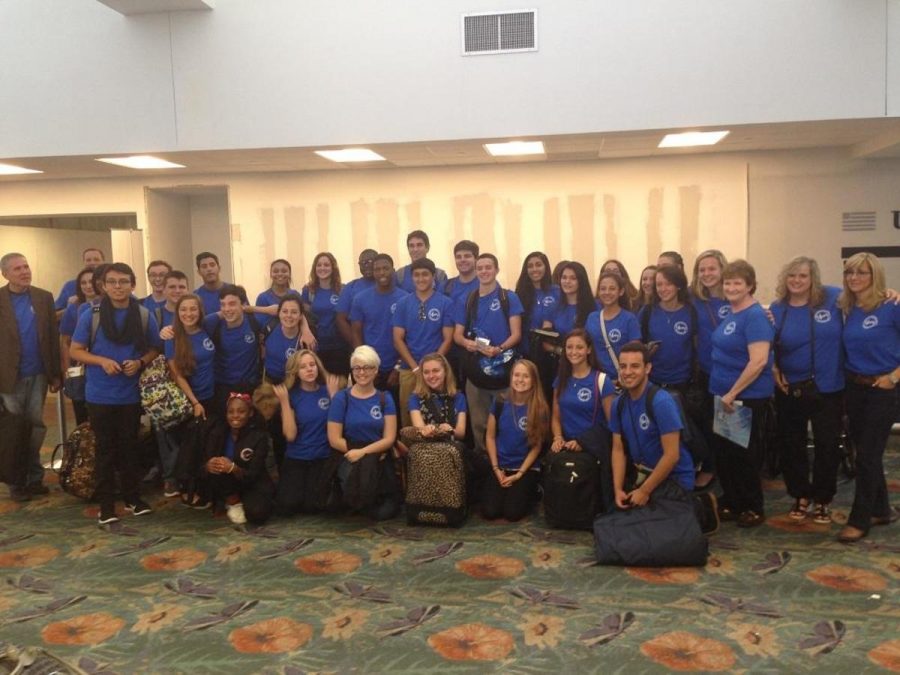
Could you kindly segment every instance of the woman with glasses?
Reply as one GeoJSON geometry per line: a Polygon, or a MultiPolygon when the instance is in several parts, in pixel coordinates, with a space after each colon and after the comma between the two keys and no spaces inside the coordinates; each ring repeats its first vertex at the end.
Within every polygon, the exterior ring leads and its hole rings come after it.
{"type": "Polygon", "coordinates": [[[872,525],[885,525],[891,522],[891,512],[883,464],[883,457],[892,425],[898,419],[898,383],[900,379],[900,306],[887,301],[885,274],[881,262],[871,253],[861,252],[845,261],[843,291],[838,301],[845,318],[843,337],[846,359],[846,400],[851,434],[857,447],[857,471],[854,500],[848,522],[837,537],[841,542],[848,543],[858,541],[867,535],[872,525]]]}
{"type": "Polygon", "coordinates": [[[367,344],[356,348],[351,355],[350,368],[354,383],[352,387],[338,391],[332,400],[328,415],[327,436],[330,447],[345,456],[337,471],[346,505],[353,511],[362,511],[377,521],[395,517],[399,509],[399,494],[390,451],[396,441],[397,431],[397,411],[393,398],[386,392],[376,389],[374,382],[380,366],[380,359],[376,351],[367,344]]]}

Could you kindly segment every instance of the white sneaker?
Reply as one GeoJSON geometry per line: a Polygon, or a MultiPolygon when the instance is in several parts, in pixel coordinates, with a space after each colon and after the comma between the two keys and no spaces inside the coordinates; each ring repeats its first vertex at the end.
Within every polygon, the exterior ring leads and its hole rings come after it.
{"type": "Polygon", "coordinates": [[[238,503],[233,505],[227,505],[226,510],[227,516],[232,523],[240,525],[241,524],[245,524],[247,521],[242,503],[238,503]]]}

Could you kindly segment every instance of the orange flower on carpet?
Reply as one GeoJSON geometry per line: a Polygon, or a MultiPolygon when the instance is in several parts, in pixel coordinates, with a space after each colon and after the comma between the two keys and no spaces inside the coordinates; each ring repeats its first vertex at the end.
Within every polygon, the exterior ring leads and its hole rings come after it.
{"type": "Polygon", "coordinates": [[[107,613],[100,612],[75,617],[68,620],[50,623],[43,628],[41,634],[45,642],[56,645],[95,645],[105,641],[120,631],[125,624],[124,620],[107,613]]]}
{"type": "Polygon", "coordinates": [[[26,568],[35,567],[45,564],[56,558],[59,554],[59,550],[51,546],[43,545],[35,546],[16,549],[4,552],[0,552],[0,567],[26,568]]]}
{"type": "Polygon", "coordinates": [[[187,548],[181,548],[154,554],[147,555],[140,560],[141,565],[148,571],[180,571],[192,569],[203,563],[207,559],[207,554],[199,550],[187,548]]]}
{"type": "Polygon", "coordinates": [[[642,644],[640,648],[642,653],[652,660],[672,670],[679,671],[721,671],[730,669],[736,661],[736,656],[729,646],[721,642],[683,631],[676,631],[660,635],[642,644]]]}
{"type": "Polygon", "coordinates": [[[295,566],[301,571],[307,574],[316,575],[343,574],[353,572],[361,565],[361,558],[356,555],[336,550],[329,550],[298,558],[295,562],[295,566]]]}
{"type": "Polygon", "coordinates": [[[229,640],[236,651],[248,654],[271,653],[281,653],[293,651],[300,648],[308,642],[312,636],[313,630],[311,625],[297,622],[287,617],[279,617],[261,621],[254,624],[233,630],[229,635],[229,640]]]}
{"type": "Polygon", "coordinates": [[[519,628],[523,631],[524,641],[527,646],[535,646],[541,649],[557,646],[565,623],[563,619],[554,616],[539,614],[525,614],[519,628]]]}
{"type": "Polygon", "coordinates": [[[714,555],[709,556],[705,570],[709,573],[721,575],[733,575],[735,570],[734,563],[730,557],[718,555],[714,555]]]}
{"type": "Polygon", "coordinates": [[[465,660],[488,661],[504,660],[513,648],[514,644],[513,636],[508,632],[478,623],[471,623],[456,626],[432,635],[427,640],[430,647],[445,659],[457,661],[465,660]]]}
{"type": "Polygon", "coordinates": [[[396,545],[383,545],[377,547],[370,552],[369,561],[374,564],[383,566],[388,565],[393,565],[402,555],[406,551],[405,547],[396,545]]]}
{"type": "Polygon", "coordinates": [[[520,575],[524,570],[524,563],[517,559],[489,554],[485,554],[460,561],[456,563],[456,567],[460,572],[477,579],[505,579],[520,575]]]}
{"type": "Polygon", "coordinates": [[[806,573],[807,578],[817,584],[841,591],[854,592],[867,592],[884,590],[887,586],[887,580],[879,574],[869,570],[840,565],[825,565],[806,573]]]}
{"type": "Polygon", "coordinates": [[[900,493],[900,479],[889,479],[885,482],[887,482],[887,486],[888,492],[895,493],[900,493]]]}
{"type": "Polygon", "coordinates": [[[157,632],[164,627],[170,625],[186,613],[188,608],[173,604],[154,604],[148,612],[143,613],[138,616],[138,620],[130,630],[135,633],[144,634],[157,632]]]}
{"type": "Polygon", "coordinates": [[[3,515],[17,511],[20,507],[20,504],[16,502],[3,500],[5,501],[0,501],[0,515],[3,515]]]}
{"type": "Polygon", "coordinates": [[[766,524],[771,527],[781,530],[794,533],[812,533],[821,534],[830,530],[830,525],[826,524],[818,524],[813,522],[811,518],[807,518],[801,521],[792,520],[787,514],[781,514],[767,519],[766,524]]]}
{"type": "Polygon", "coordinates": [[[214,560],[217,562],[230,562],[247,556],[254,548],[253,543],[239,543],[225,546],[219,549],[214,560]]]}
{"type": "Polygon", "coordinates": [[[700,573],[697,568],[685,567],[671,567],[649,568],[627,567],[626,571],[630,576],[640,579],[649,583],[660,584],[688,584],[696,582],[700,578],[700,573]]]}
{"type": "Polygon", "coordinates": [[[870,661],[888,670],[895,672],[900,672],[900,639],[894,639],[889,641],[882,643],[869,651],[867,655],[870,661]]]}
{"type": "Polygon", "coordinates": [[[360,630],[365,623],[369,615],[368,611],[357,609],[348,609],[337,613],[323,620],[324,627],[321,637],[334,640],[343,640],[351,637],[360,630]]]}
{"type": "Polygon", "coordinates": [[[731,630],[727,635],[735,641],[746,654],[754,656],[775,657],[779,655],[780,649],[775,631],[771,627],[761,624],[736,623],[729,626],[731,630]]]}
{"type": "Polygon", "coordinates": [[[531,556],[531,562],[533,566],[537,568],[548,569],[557,568],[563,559],[563,555],[561,550],[556,548],[539,548],[534,550],[531,556]]]}

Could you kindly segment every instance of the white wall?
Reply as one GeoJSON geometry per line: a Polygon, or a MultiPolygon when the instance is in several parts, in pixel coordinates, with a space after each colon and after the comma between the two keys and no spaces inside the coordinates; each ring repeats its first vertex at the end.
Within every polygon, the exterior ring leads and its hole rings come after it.
{"type": "Polygon", "coordinates": [[[539,52],[514,55],[461,57],[459,29],[461,11],[521,9],[520,0],[470,0],[466,3],[395,0],[218,0],[214,11],[122,16],[96,2],[64,0],[5,0],[0,5],[0,90],[11,103],[0,117],[0,157],[251,147],[279,147],[567,133],[705,125],[885,116],[887,98],[893,115],[900,114],[900,89],[895,66],[886,76],[886,6],[891,6],[890,54],[900,49],[896,0],[544,0],[525,5],[539,9],[539,52]]]}
{"type": "MultiPolygon", "coordinates": [[[[239,282],[240,276],[235,276],[230,243],[230,230],[227,193],[223,190],[221,194],[209,195],[193,195],[190,199],[190,220],[192,248],[193,255],[202,251],[210,251],[216,254],[219,260],[223,280],[239,282]]],[[[202,285],[202,280],[197,274],[193,258],[191,262],[196,286],[202,285]]]]}
{"type": "Polygon", "coordinates": [[[190,225],[191,219],[190,203],[188,196],[150,189],[146,189],[147,260],[162,259],[170,263],[174,269],[181,270],[190,276],[195,267],[192,254],[193,248],[190,225]]]}

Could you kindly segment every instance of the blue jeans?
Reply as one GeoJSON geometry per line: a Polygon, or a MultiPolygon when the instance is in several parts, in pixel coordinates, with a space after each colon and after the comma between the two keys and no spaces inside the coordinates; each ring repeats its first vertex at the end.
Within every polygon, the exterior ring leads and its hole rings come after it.
{"type": "Polygon", "coordinates": [[[12,413],[25,415],[33,425],[29,449],[29,458],[27,476],[27,484],[42,483],[44,470],[40,457],[40,452],[47,430],[46,426],[43,420],[43,410],[48,387],[46,375],[41,374],[23,378],[17,379],[14,391],[10,394],[0,394],[5,408],[12,413]]]}
{"type": "Polygon", "coordinates": [[[161,470],[164,481],[174,481],[175,466],[178,459],[179,447],[178,439],[173,430],[165,430],[154,426],[153,428],[157,444],[159,458],[161,465],[161,470]]]}

